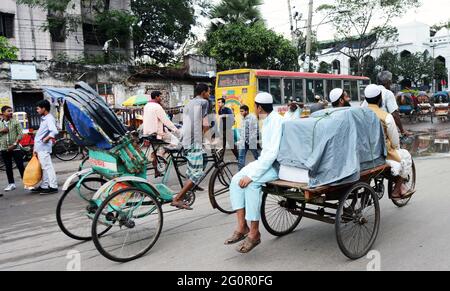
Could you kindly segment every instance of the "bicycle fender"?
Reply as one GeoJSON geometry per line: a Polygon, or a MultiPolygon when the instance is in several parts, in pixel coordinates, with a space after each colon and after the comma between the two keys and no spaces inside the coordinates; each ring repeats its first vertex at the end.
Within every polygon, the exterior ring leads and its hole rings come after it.
{"type": "Polygon", "coordinates": [[[132,176],[126,176],[122,177],[116,178],[108,182],[99,188],[99,189],[95,194],[92,200],[96,201],[97,200],[102,200],[106,198],[101,196],[105,193],[110,194],[109,192],[114,186],[115,185],[119,183],[130,182],[134,182],[147,185],[148,186],[154,191],[155,195],[160,196],[159,193],[154,185],[143,178],[132,176]]]}
{"type": "Polygon", "coordinates": [[[75,179],[77,179],[80,177],[86,176],[87,175],[94,171],[91,169],[85,169],[72,175],[66,180],[62,188],[62,191],[66,191],[75,179]]]}

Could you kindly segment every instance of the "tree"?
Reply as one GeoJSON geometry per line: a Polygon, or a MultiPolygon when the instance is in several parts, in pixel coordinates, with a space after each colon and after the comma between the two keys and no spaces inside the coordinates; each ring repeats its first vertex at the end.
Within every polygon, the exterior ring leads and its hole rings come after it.
{"type": "Polygon", "coordinates": [[[396,29],[390,25],[393,19],[403,15],[410,7],[417,7],[421,4],[419,0],[338,0],[334,0],[334,4],[330,5],[326,4],[319,7],[318,10],[328,16],[336,32],[335,39],[339,46],[342,47],[341,52],[351,58],[355,59],[357,67],[357,74],[362,74],[362,59],[373,51],[381,41],[388,41],[394,39],[397,34],[396,29]]]}
{"type": "Polygon", "coordinates": [[[428,56],[427,54],[423,53],[416,53],[403,57],[400,63],[399,70],[400,75],[406,80],[411,81],[412,85],[419,88],[419,84],[426,80],[431,79],[433,67],[433,59],[428,56]]]}
{"type": "Polygon", "coordinates": [[[224,70],[242,68],[268,69],[281,70],[293,70],[297,69],[298,52],[296,48],[292,46],[291,42],[280,35],[271,30],[267,29],[263,23],[257,23],[253,25],[248,25],[240,23],[226,25],[216,30],[207,33],[207,40],[200,47],[201,52],[208,56],[216,58],[219,69],[224,70]]]}
{"type": "Polygon", "coordinates": [[[390,71],[393,75],[393,81],[394,83],[398,82],[400,73],[400,64],[399,59],[397,54],[392,52],[388,50],[384,50],[376,61],[376,67],[379,67],[378,71],[384,70],[385,71],[390,71]]]}
{"type": "Polygon", "coordinates": [[[318,67],[317,73],[323,73],[327,74],[331,73],[332,66],[330,66],[332,65],[325,62],[321,62],[319,65],[319,69],[318,67]]]}
{"type": "Polygon", "coordinates": [[[7,38],[2,36],[0,36],[0,60],[16,60],[17,58],[18,48],[10,44],[7,38]]]}
{"type": "Polygon", "coordinates": [[[215,30],[222,25],[237,23],[253,24],[263,19],[262,18],[261,13],[258,7],[263,4],[263,0],[223,0],[212,9],[211,18],[216,19],[220,19],[221,24],[212,24],[211,29],[215,30]]]}
{"type": "Polygon", "coordinates": [[[196,24],[194,4],[199,4],[199,1],[189,0],[155,0],[151,1],[145,0],[132,0],[132,10],[138,19],[138,23],[134,27],[135,54],[140,57],[147,56],[159,63],[165,64],[171,62],[175,55],[175,51],[180,48],[191,35],[191,27],[196,24]]]}

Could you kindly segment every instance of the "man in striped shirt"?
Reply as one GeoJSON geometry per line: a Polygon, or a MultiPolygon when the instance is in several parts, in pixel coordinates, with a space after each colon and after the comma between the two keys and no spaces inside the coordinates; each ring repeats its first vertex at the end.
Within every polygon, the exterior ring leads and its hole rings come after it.
{"type": "Polygon", "coordinates": [[[12,191],[16,189],[13,171],[13,159],[14,159],[20,174],[23,178],[24,169],[23,158],[23,154],[18,146],[23,134],[23,130],[20,124],[17,120],[13,119],[13,109],[8,106],[4,106],[1,110],[3,117],[2,121],[0,123],[0,148],[1,156],[3,160],[5,165],[8,182],[8,186],[3,190],[6,192],[12,191]]]}

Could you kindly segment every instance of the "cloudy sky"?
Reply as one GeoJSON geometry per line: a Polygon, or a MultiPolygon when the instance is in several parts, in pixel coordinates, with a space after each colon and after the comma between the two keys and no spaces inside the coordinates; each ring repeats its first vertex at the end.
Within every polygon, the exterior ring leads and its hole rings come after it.
{"type": "MultiPolygon", "coordinates": [[[[431,25],[450,20],[450,0],[422,0],[422,5],[419,9],[414,9],[405,14],[401,19],[395,19],[393,22],[394,25],[415,21],[419,21],[431,25]]],[[[265,2],[261,8],[263,16],[268,26],[278,32],[290,36],[290,29],[287,0],[265,0],[265,2]]],[[[307,18],[309,0],[291,0],[295,10],[303,14],[305,19],[307,18]]],[[[331,27],[327,25],[321,25],[318,30],[318,38],[321,40],[333,39],[333,31],[331,27]]],[[[314,0],[314,4],[315,8],[323,4],[335,2],[332,0],[314,0]]],[[[323,16],[318,14],[313,19],[313,24],[318,24],[323,20],[323,16]]],[[[214,0],[211,2],[220,2],[220,0],[214,0]]]]}

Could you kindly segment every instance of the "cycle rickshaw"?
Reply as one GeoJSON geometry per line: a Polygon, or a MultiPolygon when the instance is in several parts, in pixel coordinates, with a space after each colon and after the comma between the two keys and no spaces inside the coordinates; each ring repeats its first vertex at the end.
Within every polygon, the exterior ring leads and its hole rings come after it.
{"type": "MultiPolygon", "coordinates": [[[[263,224],[269,233],[275,236],[284,236],[294,231],[303,218],[307,218],[335,225],[335,231],[338,244],[344,255],[353,260],[361,258],[369,252],[376,240],[380,224],[380,207],[379,202],[385,194],[385,181],[388,180],[388,194],[391,195],[395,186],[390,169],[386,164],[363,172],[359,181],[355,183],[335,187],[327,186],[312,189],[306,184],[289,182],[280,180],[267,184],[263,189],[263,200],[261,210],[263,224]]],[[[406,182],[410,190],[401,200],[392,200],[396,206],[403,207],[407,205],[415,192],[416,174],[414,163],[412,174],[406,182]]]]}
{"type": "MultiPolygon", "coordinates": [[[[63,187],[64,193],[60,199],[56,211],[58,225],[65,234],[74,239],[82,241],[92,240],[100,253],[108,259],[118,262],[127,262],[145,255],[154,245],[158,239],[163,225],[163,205],[171,202],[174,194],[164,183],[156,184],[147,181],[147,166],[148,160],[140,147],[135,135],[127,131],[114,114],[90,87],[84,83],[78,83],[75,90],[68,94],[65,105],[65,122],[73,126],[67,127],[75,142],[88,148],[91,168],[80,171],[68,178],[63,187]]],[[[229,184],[238,167],[236,163],[223,161],[223,157],[214,150],[209,158],[213,163],[206,173],[214,171],[211,177],[209,191],[211,202],[215,208],[220,208],[219,197],[227,197],[229,184]],[[215,189],[217,184],[220,189],[215,189]]],[[[176,163],[185,161],[181,149],[167,149],[171,156],[169,163],[173,165],[181,183],[179,168],[176,163]]],[[[192,204],[195,200],[195,193],[197,189],[193,189],[186,199],[192,204]]],[[[152,137],[147,137],[152,144],[160,142],[152,137]]]]}

